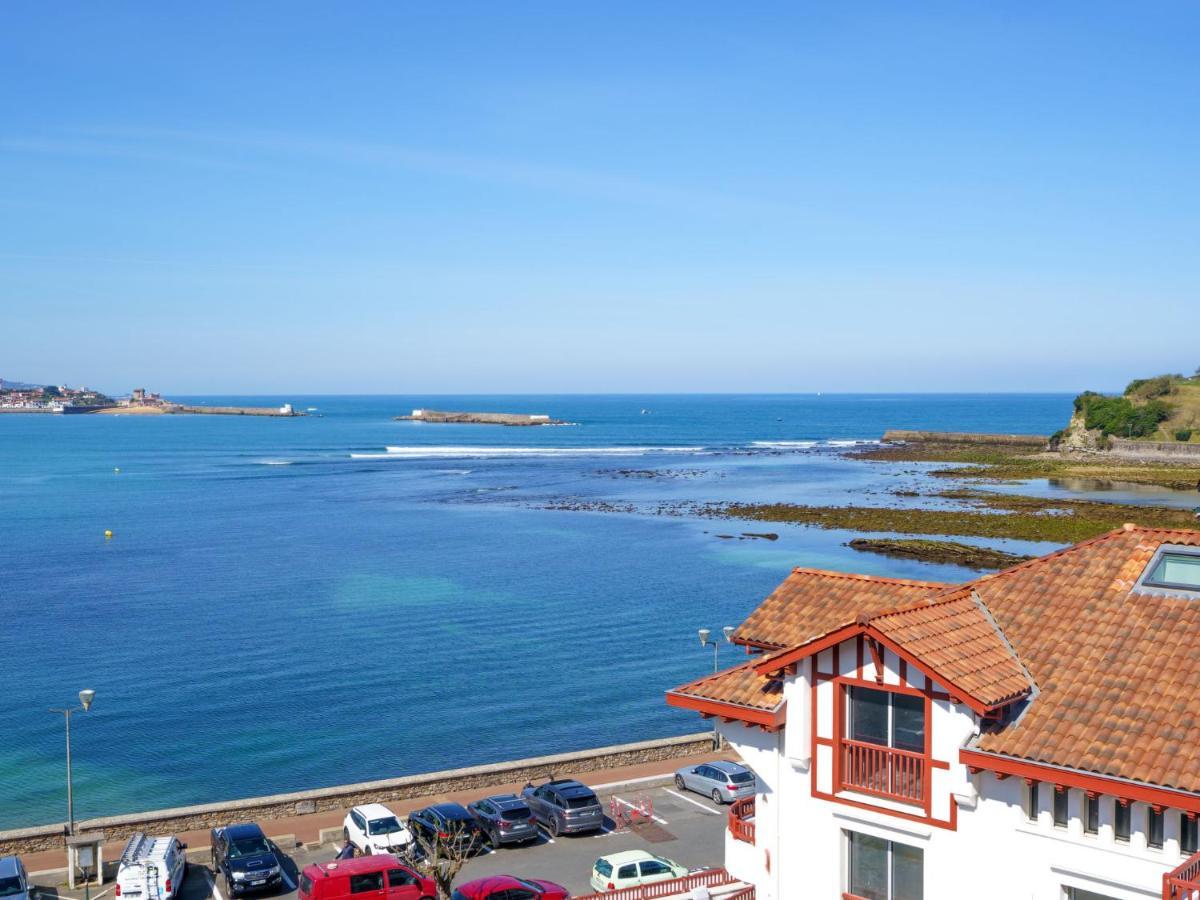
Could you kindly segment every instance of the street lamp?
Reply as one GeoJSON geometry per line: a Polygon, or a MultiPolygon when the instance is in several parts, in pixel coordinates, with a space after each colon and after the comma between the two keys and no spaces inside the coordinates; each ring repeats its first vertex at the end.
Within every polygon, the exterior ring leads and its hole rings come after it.
{"type": "MultiPolygon", "coordinates": [[[[720,641],[710,639],[712,632],[707,628],[700,628],[697,633],[702,647],[713,646],[713,671],[714,675],[719,671],[718,656],[720,641]]],[[[720,738],[718,728],[718,720],[714,719],[713,740],[714,749],[720,749],[720,738]]],[[[733,626],[725,626],[722,630],[726,643],[731,643],[731,636],[735,629],[733,626]]]]}
{"type": "Polygon", "coordinates": [[[73,796],[71,754],[71,713],[78,711],[88,711],[93,702],[95,695],[95,691],[90,689],[80,690],[79,695],[80,707],[66,708],[51,708],[51,712],[63,713],[66,727],[66,760],[67,782],[68,818],[68,835],[73,836],[75,832],[75,824],[73,808],[73,796]]]}

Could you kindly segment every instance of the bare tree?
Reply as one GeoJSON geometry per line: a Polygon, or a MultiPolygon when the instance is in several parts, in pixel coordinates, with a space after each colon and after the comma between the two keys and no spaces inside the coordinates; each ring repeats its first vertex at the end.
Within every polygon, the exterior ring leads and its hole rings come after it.
{"type": "Polygon", "coordinates": [[[478,830],[465,823],[445,823],[444,829],[429,833],[422,829],[412,828],[414,852],[411,861],[414,868],[435,881],[441,900],[450,900],[454,882],[462,868],[478,851],[485,840],[478,830]]]}

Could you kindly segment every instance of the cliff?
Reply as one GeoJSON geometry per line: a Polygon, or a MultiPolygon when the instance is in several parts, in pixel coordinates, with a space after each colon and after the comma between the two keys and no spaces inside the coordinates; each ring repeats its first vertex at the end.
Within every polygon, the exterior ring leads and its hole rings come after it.
{"type": "Polygon", "coordinates": [[[1119,397],[1086,391],[1075,398],[1072,416],[1066,427],[1051,438],[1051,445],[1060,450],[1109,450],[1115,442],[1180,443],[1200,443],[1200,371],[1196,376],[1166,375],[1134,380],[1119,397]]]}

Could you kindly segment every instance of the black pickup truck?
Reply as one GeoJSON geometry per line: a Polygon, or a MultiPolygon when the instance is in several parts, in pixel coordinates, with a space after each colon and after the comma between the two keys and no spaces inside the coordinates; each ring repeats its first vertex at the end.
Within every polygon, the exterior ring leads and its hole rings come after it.
{"type": "Polygon", "coordinates": [[[267,840],[259,825],[250,823],[214,828],[211,833],[212,867],[215,875],[223,879],[230,900],[240,895],[255,891],[277,890],[282,884],[281,862],[272,843],[267,840]]]}

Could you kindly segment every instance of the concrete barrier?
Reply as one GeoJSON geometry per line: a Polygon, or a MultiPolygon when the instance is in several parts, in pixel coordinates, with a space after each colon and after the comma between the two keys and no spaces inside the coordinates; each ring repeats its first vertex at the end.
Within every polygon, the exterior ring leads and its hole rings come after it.
{"type": "Polygon", "coordinates": [[[1117,438],[1111,438],[1107,454],[1123,458],[1138,459],[1166,459],[1191,463],[1200,463],[1200,443],[1141,441],[1136,441],[1117,438]]]}
{"type": "MultiPolygon", "coordinates": [[[[106,842],[120,842],[136,831],[167,834],[206,829],[233,822],[260,819],[281,819],[303,814],[343,809],[363,803],[396,801],[451,792],[547,778],[552,775],[574,775],[699,754],[712,750],[712,732],[703,733],[585,750],[306,791],[104,817],[76,822],[76,831],[103,831],[106,842]]],[[[66,822],[0,832],[0,856],[64,848],[66,822]]]]}
{"type": "Polygon", "coordinates": [[[1048,436],[1020,434],[998,434],[889,429],[884,433],[883,442],[936,443],[961,443],[1011,445],[1035,447],[1045,447],[1049,440],[1048,436]]]}

